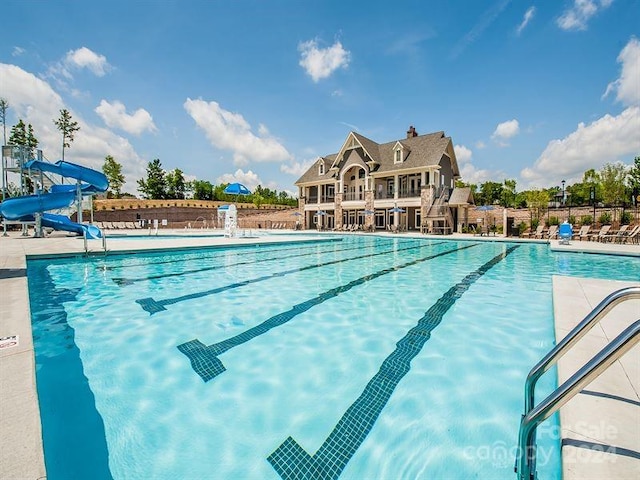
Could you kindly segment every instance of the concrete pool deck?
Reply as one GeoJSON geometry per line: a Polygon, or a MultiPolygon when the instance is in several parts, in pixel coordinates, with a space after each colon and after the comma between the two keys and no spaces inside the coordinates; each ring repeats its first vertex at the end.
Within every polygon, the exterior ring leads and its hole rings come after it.
{"type": "MultiPolygon", "coordinates": [[[[0,238],[0,336],[3,347],[0,352],[0,479],[46,479],[36,387],[26,268],[28,257],[44,257],[61,255],[81,256],[85,254],[84,240],[57,232],[43,239],[19,236],[19,232],[10,232],[9,236],[0,238]]],[[[561,410],[563,449],[563,478],[571,480],[581,478],[640,478],[640,348],[636,346],[561,410]]],[[[235,245],[331,240],[325,233],[273,231],[278,234],[228,239],[221,236],[210,236],[215,232],[189,230],[185,231],[161,231],[167,234],[189,234],[183,238],[107,238],[107,250],[114,253],[169,249],[212,248],[235,245]]],[[[556,338],[560,338],[608,294],[631,283],[567,277],[553,277],[553,297],[556,322],[556,338]]],[[[640,316],[640,303],[631,300],[615,308],[570,352],[559,363],[559,382],[564,381],[620,331],[640,316]]],[[[601,245],[596,242],[572,242],[571,246],[558,245],[556,240],[550,248],[582,252],[640,256],[640,247],[636,245],[601,245]]],[[[438,239],[492,241],[513,241],[499,237],[475,237],[471,235],[452,235],[438,239]]],[[[91,240],[87,244],[90,254],[104,254],[101,240],[91,240]]],[[[412,236],[426,238],[419,234],[389,234],[384,236],[412,236]]],[[[139,235],[147,232],[137,230],[123,233],[139,235]]]]}

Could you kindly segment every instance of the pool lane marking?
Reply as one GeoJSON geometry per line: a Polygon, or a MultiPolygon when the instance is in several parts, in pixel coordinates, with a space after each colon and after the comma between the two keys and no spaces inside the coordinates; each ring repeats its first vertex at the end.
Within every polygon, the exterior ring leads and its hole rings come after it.
{"type": "Polygon", "coordinates": [[[307,311],[313,307],[350,290],[355,287],[382,276],[414,265],[478,245],[477,243],[416,259],[397,266],[388,267],[371,274],[366,275],[326,291],[317,296],[296,305],[289,310],[275,315],[255,326],[235,336],[211,345],[205,345],[197,339],[192,340],[177,346],[178,350],[188,357],[195,372],[206,382],[223,373],[226,369],[218,357],[225,352],[288,322],[298,315],[307,311]]]}
{"type": "MultiPolygon", "coordinates": [[[[220,255],[211,255],[211,253],[201,254],[203,256],[196,256],[188,258],[180,258],[160,261],[149,264],[138,263],[130,265],[104,265],[97,267],[102,270],[110,270],[130,268],[148,267],[150,265],[157,265],[182,262],[191,262],[205,259],[218,258],[225,254],[228,250],[215,249],[214,253],[220,253],[220,255]]],[[[267,244],[255,244],[253,245],[234,249],[237,251],[243,252],[247,251],[252,252],[261,248],[262,247],[273,247],[273,245],[267,244]]],[[[273,251],[287,250],[291,248],[289,245],[288,247],[278,248],[272,248],[273,251]]],[[[299,243],[296,245],[308,245],[305,243],[299,243]]],[[[152,251],[147,253],[158,255],[152,251]]]]}
{"type": "Polygon", "coordinates": [[[433,331],[441,322],[445,314],[464,293],[484,274],[518,247],[511,246],[452,287],[429,308],[425,314],[396,345],[396,349],[384,360],[378,372],[368,383],[361,395],[347,410],[315,455],[311,456],[290,436],[266,459],[284,480],[317,479],[327,480],[337,479],[368,434],[400,381],[410,370],[410,362],[421,350],[433,331]]]}
{"type": "Polygon", "coordinates": [[[249,260],[228,264],[218,265],[179,272],[162,274],[139,278],[115,277],[111,279],[120,287],[131,285],[136,282],[139,282],[169,277],[173,277],[216,270],[224,268],[239,266],[244,265],[288,259],[298,257],[317,255],[327,253],[335,253],[361,249],[362,247],[357,246],[338,250],[332,249],[328,249],[324,251],[317,251],[300,253],[284,256],[273,257],[264,259],[255,260],[249,260]]]}
{"type": "Polygon", "coordinates": [[[308,270],[345,262],[382,255],[410,250],[423,248],[427,246],[437,245],[445,242],[437,242],[439,243],[418,244],[400,249],[394,249],[381,252],[334,260],[322,263],[311,264],[306,266],[274,273],[208,290],[167,299],[160,300],[156,300],[150,297],[134,300],[146,311],[151,315],[166,310],[165,305],[170,305],[184,301],[203,297],[219,293],[251,284],[308,270]]]}
{"type": "MultiPolygon", "coordinates": [[[[186,258],[180,258],[160,261],[149,264],[138,263],[130,265],[101,265],[96,267],[103,271],[130,268],[147,267],[151,265],[157,265],[182,262],[191,262],[205,259],[218,258],[229,250],[216,249],[215,252],[220,252],[222,255],[200,254],[201,256],[186,258]]],[[[255,244],[250,246],[246,246],[239,248],[235,247],[233,251],[242,253],[247,252],[263,253],[258,251],[269,247],[269,252],[285,250],[292,250],[291,244],[280,248],[276,248],[278,244],[255,244]]],[[[317,247],[319,244],[307,241],[305,242],[296,242],[294,247],[317,247]]],[[[343,241],[341,238],[331,241],[332,244],[343,241]]],[[[404,239],[395,239],[393,240],[404,242],[404,239]]],[[[152,251],[147,253],[158,255],[152,251]]],[[[324,241],[319,245],[326,245],[324,241]]]]}

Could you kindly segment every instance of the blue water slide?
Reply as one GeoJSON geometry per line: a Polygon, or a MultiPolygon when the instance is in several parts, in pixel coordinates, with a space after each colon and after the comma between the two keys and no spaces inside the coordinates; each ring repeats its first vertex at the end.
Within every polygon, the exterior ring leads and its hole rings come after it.
{"type": "MultiPolygon", "coordinates": [[[[77,185],[53,185],[48,193],[10,198],[0,204],[0,214],[7,219],[28,221],[33,219],[33,214],[69,207],[76,199],[77,185]]],[[[39,171],[51,173],[79,181],[82,194],[87,195],[106,191],[109,185],[107,177],[101,172],[69,162],[61,161],[54,163],[33,160],[25,163],[24,168],[39,171]]],[[[50,214],[42,214],[42,225],[52,228],[87,235],[87,238],[101,238],[102,234],[97,227],[73,222],[65,216],[50,214]]]]}

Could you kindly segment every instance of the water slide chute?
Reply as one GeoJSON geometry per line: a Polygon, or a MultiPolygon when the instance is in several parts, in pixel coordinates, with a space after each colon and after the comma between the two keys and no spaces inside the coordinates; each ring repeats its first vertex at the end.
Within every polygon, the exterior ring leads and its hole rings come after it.
{"type": "MultiPolygon", "coordinates": [[[[42,213],[42,225],[59,230],[69,231],[80,234],[86,234],[88,238],[99,238],[103,235],[96,226],[73,222],[63,215],[45,214],[43,212],[69,207],[77,198],[77,185],[53,185],[48,193],[37,194],[7,199],[0,204],[0,213],[6,219],[27,221],[32,219],[34,214],[42,213]]],[[[106,191],[109,185],[107,177],[101,172],[62,160],[55,163],[50,163],[37,160],[32,160],[24,164],[25,169],[34,170],[51,173],[79,181],[82,195],[88,195],[106,191]]]]}

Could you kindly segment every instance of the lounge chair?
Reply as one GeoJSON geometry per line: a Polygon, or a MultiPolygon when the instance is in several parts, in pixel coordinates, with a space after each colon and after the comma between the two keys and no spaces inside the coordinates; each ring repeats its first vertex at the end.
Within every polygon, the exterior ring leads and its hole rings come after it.
{"type": "Polygon", "coordinates": [[[538,225],[538,227],[533,231],[529,231],[528,234],[523,234],[523,236],[526,235],[530,238],[542,238],[544,227],[544,225],[538,225]]]}
{"type": "Polygon", "coordinates": [[[558,231],[558,225],[551,225],[546,235],[548,239],[556,238],[558,231]]]}
{"type": "Polygon", "coordinates": [[[574,234],[574,238],[575,237],[579,240],[586,240],[588,239],[589,231],[591,227],[590,225],[582,225],[578,233],[574,234]]]}
{"type": "Polygon", "coordinates": [[[619,240],[621,244],[634,243],[640,243],[640,225],[637,225],[623,237],[619,240]]]}
{"type": "Polygon", "coordinates": [[[626,232],[629,227],[629,225],[622,225],[618,230],[614,232],[610,231],[603,237],[599,241],[606,242],[613,242],[620,238],[624,237],[626,234],[626,232]]]}
{"type": "Polygon", "coordinates": [[[573,232],[572,225],[567,222],[563,222],[558,228],[558,232],[559,244],[565,245],[569,245],[569,242],[573,236],[573,232]]]}
{"type": "Polygon", "coordinates": [[[603,225],[599,231],[588,236],[588,240],[590,241],[592,240],[597,241],[601,240],[604,236],[606,236],[611,227],[611,225],[603,225]]]}

